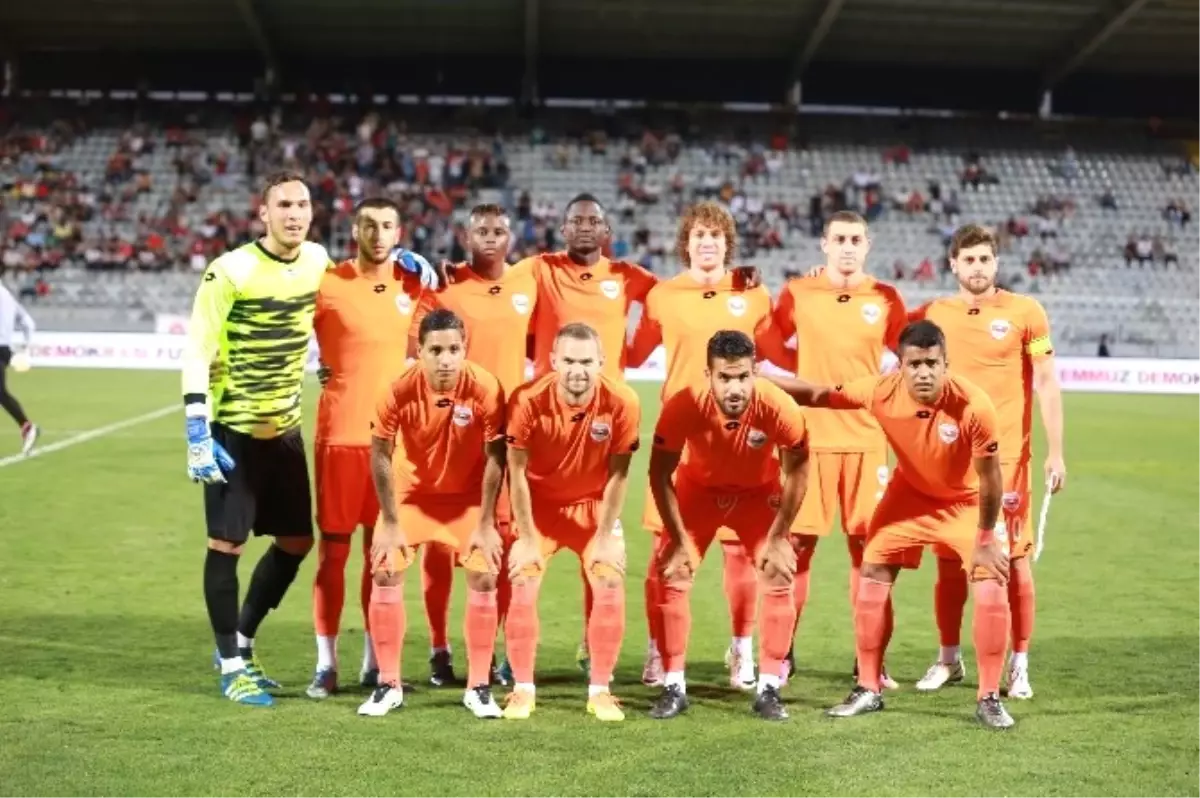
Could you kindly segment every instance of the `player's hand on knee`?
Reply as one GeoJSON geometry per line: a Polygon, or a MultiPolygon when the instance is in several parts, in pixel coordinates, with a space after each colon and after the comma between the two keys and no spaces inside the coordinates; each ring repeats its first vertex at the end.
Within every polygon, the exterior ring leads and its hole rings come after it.
{"type": "Polygon", "coordinates": [[[478,551],[487,563],[491,573],[495,574],[499,572],[502,565],[503,555],[503,544],[499,533],[493,525],[480,525],[472,532],[468,542],[468,554],[478,551]]]}
{"type": "Polygon", "coordinates": [[[221,445],[212,439],[207,419],[201,416],[189,416],[187,420],[187,440],[188,444],[187,461],[188,476],[193,481],[208,484],[217,484],[225,482],[225,473],[231,472],[235,466],[234,460],[221,445]]]}
{"type": "Polygon", "coordinates": [[[626,567],[626,554],[623,536],[619,536],[610,532],[596,534],[590,547],[590,551],[585,564],[588,573],[596,573],[598,567],[601,570],[609,569],[624,578],[626,567]]]}
{"type": "Polygon", "coordinates": [[[373,570],[389,573],[395,573],[408,563],[411,551],[400,528],[397,523],[380,520],[374,529],[371,545],[371,562],[373,570]],[[400,563],[395,562],[399,559],[400,563]]]}
{"type": "Polygon", "coordinates": [[[508,555],[509,573],[510,578],[514,581],[528,575],[530,571],[542,571],[544,564],[539,543],[536,537],[522,535],[513,543],[508,555]]]}
{"type": "Polygon", "coordinates": [[[686,547],[682,542],[670,540],[661,553],[660,558],[661,576],[666,583],[691,580],[694,570],[690,555],[686,547]]]}
{"type": "Polygon", "coordinates": [[[986,544],[977,544],[974,549],[971,562],[971,572],[975,574],[981,571],[1005,586],[1009,578],[1009,559],[1007,553],[998,541],[994,540],[986,544]]]}
{"type": "Polygon", "coordinates": [[[783,577],[791,578],[795,574],[797,567],[797,557],[790,534],[769,537],[759,553],[756,565],[761,573],[769,579],[775,579],[783,577]]]}

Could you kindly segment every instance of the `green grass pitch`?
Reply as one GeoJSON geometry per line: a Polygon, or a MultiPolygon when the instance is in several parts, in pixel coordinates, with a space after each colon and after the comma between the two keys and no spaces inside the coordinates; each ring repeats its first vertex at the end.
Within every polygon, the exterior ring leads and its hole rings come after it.
{"type": "MultiPolygon", "coordinates": [[[[421,688],[400,712],[381,720],[356,717],[357,689],[320,704],[302,696],[314,664],[310,557],[290,596],[259,632],[261,657],[286,690],[273,711],[239,707],[219,699],[201,590],[203,538],[199,489],[185,480],[182,419],[173,413],[0,470],[0,794],[444,795],[567,794],[596,795],[1196,795],[1198,755],[1198,404],[1196,398],[1072,395],[1067,396],[1069,486],[1052,508],[1047,553],[1037,567],[1038,618],[1031,660],[1035,699],[1009,705],[1019,724],[1011,733],[991,734],[974,726],[973,659],[967,630],[968,684],[926,697],[913,689],[935,650],[931,568],[902,576],[896,595],[897,625],[887,664],[902,685],[882,715],[836,723],[820,713],[849,690],[853,646],[845,550],[838,535],[822,544],[797,646],[801,672],[785,693],[794,717],[786,724],[768,725],[749,715],[749,698],[725,687],[721,657],[729,636],[717,558],[709,560],[695,590],[690,673],[691,713],[671,723],[653,722],[644,715],[653,692],[638,684],[645,637],[641,585],[648,542],[637,530],[643,500],[644,446],[624,517],[630,551],[628,630],[615,688],[631,715],[625,724],[601,725],[584,714],[585,685],[572,660],[581,632],[581,587],[570,555],[554,560],[543,592],[538,713],[527,723],[474,721],[460,706],[460,690],[421,688]]],[[[165,373],[58,370],[10,376],[12,387],[45,429],[44,445],[177,402],[177,376],[165,373]]],[[[410,578],[406,677],[424,681],[428,651],[417,578],[410,578]]],[[[343,672],[356,675],[362,625],[352,576],[342,637],[343,672]]],[[[450,625],[461,674],[462,584],[458,584],[450,625]]],[[[16,429],[0,418],[0,458],[17,451],[16,429]]],[[[647,431],[654,422],[658,385],[642,384],[647,431]]],[[[255,541],[241,569],[243,589],[264,542],[255,541]]],[[[310,422],[316,390],[308,390],[310,422]]]]}

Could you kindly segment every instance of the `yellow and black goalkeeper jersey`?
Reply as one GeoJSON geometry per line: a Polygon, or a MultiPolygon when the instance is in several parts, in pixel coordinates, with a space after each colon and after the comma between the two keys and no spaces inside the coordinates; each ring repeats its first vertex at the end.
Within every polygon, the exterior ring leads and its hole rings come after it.
{"type": "Polygon", "coordinates": [[[183,368],[184,397],[209,395],[211,420],[259,438],[273,437],[298,426],[301,421],[301,394],[318,288],[331,259],[323,246],[305,241],[296,259],[287,262],[271,254],[256,241],[242,246],[215,259],[205,271],[195,298],[183,368]],[[210,364],[219,363],[219,378],[210,384],[210,364]]]}

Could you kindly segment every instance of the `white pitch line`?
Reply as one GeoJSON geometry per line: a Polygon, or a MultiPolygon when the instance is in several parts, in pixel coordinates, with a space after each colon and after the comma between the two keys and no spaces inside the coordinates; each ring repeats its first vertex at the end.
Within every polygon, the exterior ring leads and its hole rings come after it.
{"type": "Polygon", "coordinates": [[[176,403],[144,414],[107,425],[89,430],[65,439],[47,445],[43,447],[36,447],[28,456],[20,454],[0,458],[0,468],[6,467],[83,443],[149,421],[162,417],[179,409],[179,405],[176,403]]]}

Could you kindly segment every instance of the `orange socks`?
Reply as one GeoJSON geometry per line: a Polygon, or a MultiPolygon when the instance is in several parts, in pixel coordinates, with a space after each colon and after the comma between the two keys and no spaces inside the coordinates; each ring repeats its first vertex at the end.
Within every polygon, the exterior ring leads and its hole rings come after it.
{"type": "Polygon", "coordinates": [[[937,579],[935,583],[934,608],[940,643],[943,649],[960,646],[962,620],[968,596],[968,575],[958,560],[937,559],[937,579]]]}
{"type": "Polygon", "coordinates": [[[691,583],[682,588],[668,584],[662,584],[660,591],[663,633],[658,642],[665,672],[670,673],[680,673],[684,672],[691,626],[690,597],[691,583]]]}
{"type": "Polygon", "coordinates": [[[490,669],[498,624],[497,595],[495,591],[483,592],[469,589],[467,606],[464,621],[464,637],[467,650],[468,670],[467,688],[490,684],[490,669]]]}
{"type": "Polygon", "coordinates": [[[760,646],[759,661],[760,673],[777,675],[781,673],[783,660],[786,658],[792,638],[797,616],[793,591],[790,586],[764,587],[762,599],[762,617],[760,623],[760,646]]]}
{"type": "Polygon", "coordinates": [[[1034,626],[1035,606],[1035,591],[1033,574],[1028,557],[1021,557],[1010,561],[1010,578],[1008,584],[1008,599],[1011,615],[1012,649],[1014,653],[1027,653],[1034,626]]]}
{"type": "Polygon", "coordinates": [[[890,613],[890,597],[892,585],[863,577],[859,582],[859,591],[855,605],[855,624],[857,659],[859,671],[859,685],[875,692],[880,692],[881,669],[889,626],[887,617],[890,613]]]}
{"type": "Polygon", "coordinates": [[[607,689],[618,659],[625,629],[625,596],[624,585],[594,588],[595,605],[588,624],[588,646],[590,657],[590,684],[607,689]]]}
{"type": "Polygon", "coordinates": [[[379,680],[381,684],[400,685],[401,655],[406,628],[406,615],[403,600],[403,585],[391,586],[374,585],[369,612],[371,620],[372,640],[379,664],[380,672],[379,680]]]}
{"type": "Polygon", "coordinates": [[[995,579],[974,582],[975,603],[973,628],[979,679],[978,699],[990,693],[998,693],[1004,663],[1010,619],[1008,592],[995,579]]]}
{"type": "Polygon", "coordinates": [[[436,545],[427,545],[422,560],[422,590],[426,615],[430,636],[430,644],[433,649],[448,649],[448,614],[453,584],[454,564],[454,553],[447,547],[436,545]]]}
{"type": "Polygon", "coordinates": [[[586,571],[581,562],[580,571],[580,577],[583,584],[584,592],[584,609],[583,618],[584,636],[583,638],[585,642],[589,639],[589,626],[595,603],[595,596],[591,584],[588,580],[586,571]]]}
{"type": "Polygon", "coordinates": [[[792,587],[793,600],[795,608],[795,622],[793,632],[793,638],[800,621],[802,613],[810,592],[811,561],[815,552],[815,547],[807,546],[800,548],[797,552],[797,568],[792,587]]]}
{"type": "Polygon", "coordinates": [[[757,600],[757,579],[754,564],[741,543],[735,540],[721,542],[723,557],[723,586],[730,612],[732,632],[732,637],[751,637],[754,631],[757,600]]]}
{"type": "Polygon", "coordinates": [[[657,544],[651,553],[651,557],[644,582],[644,605],[647,621],[648,637],[661,653],[664,633],[663,626],[662,604],[663,600],[661,580],[656,558],[657,544]]]}
{"type": "Polygon", "coordinates": [[[539,621],[537,609],[537,600],[540,587],[540,580],[533,580],[512,586],[512,599],[505,626],[506,642],[509,662],[512,669],[514,682],[518,684],[533,684],[536,652],[539,634],[539,621]]]}
{"type": "MultiPolygon", "coordinates": [[[[857,612],[857,603],[860,590],[860,572],[863,561],[865,538],[861,536],[846,536],[848,550],[851,558],[851,567],[849,575],[851,606],[857,612]]],[[[890,593],[887,599],[884,633],[884,649],[891,638],[894,625],[894,616],[890,593]]]]}
{"type": "MultiPolygon", "coordinates": [[[[318,636],[334,637],[338,635],[344,602],[345,584],[345,569],[349,556],[350,546],[349,542],[333,541],[321,538],[318,544],[318,564],[313,590],[313,615],[315,631],[318,636]]],[[[369,599],[363,606],[369,605],[369,599]]]]}

